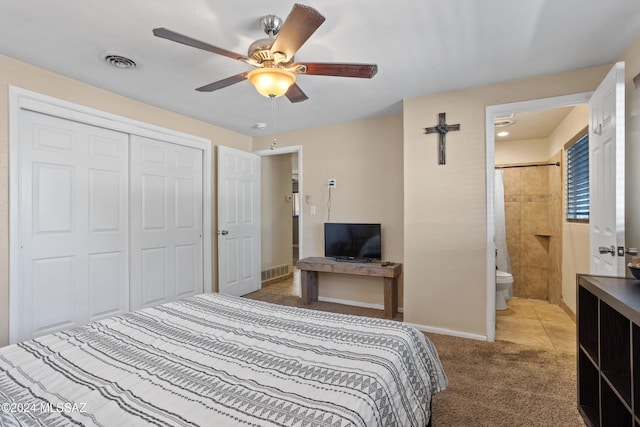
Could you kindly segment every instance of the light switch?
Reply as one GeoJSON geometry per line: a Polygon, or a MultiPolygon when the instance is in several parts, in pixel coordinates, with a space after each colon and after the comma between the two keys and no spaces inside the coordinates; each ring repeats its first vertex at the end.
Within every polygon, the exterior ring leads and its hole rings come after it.
{"type": "Polygon", "coordinates": [[[314,216],[315,214],[316,216],[316,207],[315,205],[311,205],[310,208],[310,215],[314,216]]]}

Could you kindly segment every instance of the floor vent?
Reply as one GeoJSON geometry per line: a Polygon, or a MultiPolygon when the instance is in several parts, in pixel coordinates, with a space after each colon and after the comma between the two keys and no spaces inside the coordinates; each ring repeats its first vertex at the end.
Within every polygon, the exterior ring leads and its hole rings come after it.
{"type": "Polygon", "coordinates": [[[288,279],[292,277],[293,272],[291,266],[287,265],[280,265],[268,269],[261,272],[261,276],[262,286],[268,285],[274,283],[280,282],[288,279]]]}

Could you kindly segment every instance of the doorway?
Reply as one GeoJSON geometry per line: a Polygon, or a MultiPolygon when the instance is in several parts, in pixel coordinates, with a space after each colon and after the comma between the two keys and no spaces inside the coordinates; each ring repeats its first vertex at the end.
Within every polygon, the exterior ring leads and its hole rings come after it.
{"type": "Polygon", "coordinates": [[[565,107],[571,107],[587,103],[592,93],[581,93],[572,95],[491,106],[486,108],[486,156],[487,162],[486,167],[487,205],[487,333],[489,341],[495,341],[496,313],[496,281],[495,277],[496,259],[494,236],[496,232],[494,220],[495,214],[494,202],[495,192],[494,179],[496,148],[495,125],[495,119],[513,114],[565,107]]]}
{"type": "Polygon", "coordinates": [[[297,260],[303,255],[302,216],[299,199],[302,192],[302,146],[293,146],[259,151],[254,153],[261,157],[261,259],[261,281],[263,286],[270,284],[292,279],[296,272],[295,267],[297,260]]]}

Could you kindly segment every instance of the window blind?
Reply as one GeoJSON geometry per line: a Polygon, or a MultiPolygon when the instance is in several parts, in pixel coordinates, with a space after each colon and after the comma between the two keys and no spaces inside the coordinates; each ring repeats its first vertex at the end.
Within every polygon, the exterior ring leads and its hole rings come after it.
{"type": "Polygon", "coordinates": [[[589,220],[589,207],[590,203],[589,194],[589,139],[587,133],[567,149],[567,177],[566,218],[569,220],[589,220]]]}

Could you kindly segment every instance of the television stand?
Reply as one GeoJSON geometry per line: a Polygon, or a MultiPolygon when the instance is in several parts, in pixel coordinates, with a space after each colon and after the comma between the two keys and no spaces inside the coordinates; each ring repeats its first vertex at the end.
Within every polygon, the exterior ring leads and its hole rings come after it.
{"type": "Polygon", "coordinates": [[[296,267],[301,270],[301,291],[303,303],[306,305],[318,300],[318,272],[360,275],[374,277],[382,277],[384,280],[384,313],[386,318],[392,319],[397,312],[398,304],[398,278],[402,271],[402,263],[389,263],[388,265],[372,262],[340,262],[333,258],[315,257],[303,258],[297,262],[296,267]]]}

